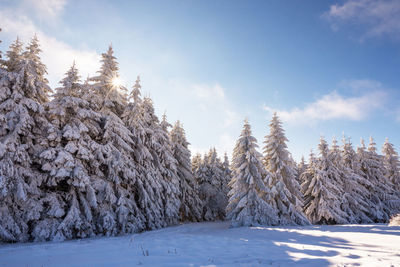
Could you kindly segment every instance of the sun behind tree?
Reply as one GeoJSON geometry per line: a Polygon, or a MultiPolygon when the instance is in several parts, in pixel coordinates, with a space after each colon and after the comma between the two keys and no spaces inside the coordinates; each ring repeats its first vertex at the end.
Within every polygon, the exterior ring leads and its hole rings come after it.
{"type": "Polygon", "coordinates": [[[122,86],[122,81],[120,77],[118,76],[116,76],[112,78],[111,83],[113,86],[113,87],[118,88],[122,86]]]}

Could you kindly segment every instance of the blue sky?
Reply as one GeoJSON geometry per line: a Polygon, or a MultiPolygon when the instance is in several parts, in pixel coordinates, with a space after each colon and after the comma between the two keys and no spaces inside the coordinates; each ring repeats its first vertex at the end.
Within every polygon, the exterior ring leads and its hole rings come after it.
{"type": "Polygon", "coordinates": [[[260,146],[267,132],[272,112],[277,111],[283,121],[289,142],[288,147],[297,160],[303,155],[307,158],[311,148],[315,149],[321,135],[330,141],[334,135],[341,140],[343,132],[352,139],[355,146],[359,144],[359,139],[373,136],[380,147],[387,136],[399,149],[400,138],[400,2],[395,0],[376,1],[368,0],[324,1],[194,1],[190,0],[162,1],[89,1],[67,0],[0,0],[1,51],[5,51],[10,43],[17,35],[26,41],[36,32],[40,40],[43,51],[42,58],[48,67],[50,84],[55,87],[75,58],[82,76],[93,75],[99,69],[98,57],[112,43],[120,65],[120,72],[125,85],[130,89],[138,74],[142,78],[143,95],[152,96],[158,115],[166,111],[170,121],[182,120],[192,150],[202,152],[215,145],[220,153],[227,151],[229,155],[241,130],[244,118],[248,117],[260,146]]]}

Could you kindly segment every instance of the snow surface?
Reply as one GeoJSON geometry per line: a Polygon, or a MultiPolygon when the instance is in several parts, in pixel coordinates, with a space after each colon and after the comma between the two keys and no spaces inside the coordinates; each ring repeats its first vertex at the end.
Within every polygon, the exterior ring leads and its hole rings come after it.
{"type": "Polygon", "coordinates": [[[16,244],[0,244],[0,266],[135,266],[140,265],[151,266],[282,266],[302,265],[309,266],[400,266],[400,226],[391,227],[382,224],[362,225],[310,226],[276,227],[253,227],[229,228],[229,222],[208,222],[204,223],[193,223],[137,234],[119,237],[99,238],[76,240],[57,243],[52,242],[16,244]]]}

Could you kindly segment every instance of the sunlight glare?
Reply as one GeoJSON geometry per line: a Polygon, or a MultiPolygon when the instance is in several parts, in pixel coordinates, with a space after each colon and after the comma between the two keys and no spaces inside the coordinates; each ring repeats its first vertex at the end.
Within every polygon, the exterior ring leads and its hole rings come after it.
{"type": "Polygon", "coordinates": [[[121,81],[120,77],[116,76],[118,77],[114,77],[112,80],[112,85],[115,87],[121,87],[122,85],[122,79],[121,81]]]}

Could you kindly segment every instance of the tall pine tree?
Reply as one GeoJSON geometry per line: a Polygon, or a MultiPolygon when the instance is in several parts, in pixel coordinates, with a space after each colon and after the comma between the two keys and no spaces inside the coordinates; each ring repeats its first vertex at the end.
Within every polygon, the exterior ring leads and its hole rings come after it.
{"type": "Polygon", "coordinates": [[[195,175],[197,181],[199,185],[199,192],[200,198],[203,202],[203,220],[219,220],[224,219],[225,215],[225,210],[227,203],[227,199],[226,195],[224,191],[225,180],[225,175],[222,164],[218,156],[215,148],[213,148],[205,155],[203,160],[201,160],[200,165],[196,170],[195,175]]]}
{"type": "Polygon", "coordinates": [[[348,222],[348,215],[342,208],[343,198],[342,179],[340,171],[334,163],[334,156],[330,153],[327,142],[321,137],[320,142],[318,146],[320,154],[320,157],[310,162],[308,168],[302,175],[302,192],[304,195],[304,212],[313,224],[334,224],[338,223],[342,224],[348,222]]]}
{"type": "Polygon", "coordinates": [[[232,166],[233,170],[232,179],[230,183],[229,202],[226,209],[227,215],[227,219],[231,220],[231,226],[236,227],[243,226],[276,225],[280,222],[276,210],[269,202],[271,199],[271,191],[264,185],[263,176],[265,172],[261,160],[261,155],[257,150],[257,140],[252,135],[250,125],[246,119],[243,129],[234,149],[232,160],[232,166]]]}
{"type": "Polygon", "coordinates": [[[127,103],[126,89],[122,86],[115,83],[116,79],[119,79],[118,68],[118,64],[114,55],[111,45],[107,52],[102,54],[101,67],[98,76],[90,78],[93,84],[89,84],[90,91],[86,95],[94,110],[101,114],[101,131],[97,141],[100,145],[95,154],[96,158],[99,162],[99,178],[94,181],[93,186],[96,191],[97,198],[99,202],[99,213],[97,217],[96,224],[97,232],[107,235],[114,235],[119,233],[134,232],[142,230],[146,228],[146,222],[151,218],[145,218],[139,206],[143,203],[143,198],[147,197],[144,193],[142,183],[132,157],[135,145],[132,132],[127,128],[121,118],[127,103]],[[138,197],[141,204],[137,203],[138,197]]]}
{"type": "Polygon", "coordinates": [[[200,221],[202,217],[202,202],[199,198],[198,193],[198,185],[195,179],[191,169],[190,152],[188,148],[189,143],[187,142],[184,130],[181,124],[178,120],[173,127],[170,133],[172,144],[172,149],[174,156],[177,161],[177,174],[179,178],[179,184],[180,186],[181,198],[180,217],[181,221],[200,221]]]}
{"type": "Polygon", "coordinates": [[[393,184],[398,193],[400,193],[400,163],[398,154],[395,149],[392,143],[389,142],[388,138],[386,138],[385,142],[382,148],[382,152],[384,156],[384,163],[387,171],[386,172],[386,176],[389,181],[393,184]]]}
{"type": "Polygon", "coordinates": [[[172,155],[171,146],[168,134],[168,125],[164,125],[164,129],[154,112],[153,104],[150,98],[140,99],[141,91],[140,78],[138,77],[130,96],[131,101],[124,111],[123,118],[126,124],[131,131],[135,142],[134,158],[137,164],[139,175],[138,185],[140,189],[140,205],[147,219],[147,227],[151,229],[162,227],[171,224],[177,223],[179,210],[179,183],[176,172],[176,162],[172,155]]]}
{"type": "Polygon", "coordinates": [[[9,71],[1,69],[0,86],[0,189],[0,239],[4,241],[26,241],[32,239],[31,229],[36,227],[36,222],[44,211],[45,202],[40,187],[46,177],[41,171],[38,162],[38,156],[49,144],[41,138],[51,126],[46,119],[43,106],[46,101],[51,90],[45,77],[46,68],[39,58],[40,50],[38,41],[35,35],[23,53],[18,39],[6,54],[8,58],[3,63],[9,71]]]}
{"type": "Polygon", "coordinates": [[[274,113],[270,126],[270,133],[265,138],[264,155],[263,162],[265,167],[271,175],[265,178],[265,185],[271,190],[274,204],[273,206],[278,209],[278,213],[281,225],[289,224],[306,225],[310,223],[302,211],[302,195],[300,191],[300,186],[297,181],[296,178],[297,173],[286,146],[287,139],[281,126],[281,123],[276,113],[274,113]]]}
{"type": "Polygon", "coordinates": [[[357,151],[360,167],[360,174],[370,182],[372,186],[368,188],[369,194],[369,198],[373,204],[371,211],[374,213],[374,222],[387,222],[397,209],[400,204],[397,196],[393,188],[393,184],[387,179],[383,156],[377,154],[376,149],[376,145],[372,137],[370,137],[370,141],[367,151],[365,147],[363,140],[361,142],[361,147],[359,147],[357,151]]]}
{"type": "Polygon", "coordinates": [[[60,82],[62,86],[57,88],[52,100],[46,104],[48,118],[55,127],[50,129],[47,136],[49,147],[40,154],[42,161],[42,170],[48,172],[48,177],[45,184],[48,202],[48,211],[42,217],[34,232],[36,240],[67,239],[87,237],[95,235],[93,211],[95,213],[98,207],[94,189],[91,182],[96,179],[99,165],[92,154],[100,146],[94,141],[100,133],[100,127],[101,115],[90,108],[90,103],[81,97],[84,89],[80,83],[77,69],[74,63],[67,73],[65,78],[60,82]]]}
{"type": "Polygon", "coordinates": [[[369,181],[359,174],[360,167],[357,159],[357,155],[354,150],[350,141],[343,137],[342,141],[343,143],[341,151],[341,160],[338,166],[342,170],[343,182],[342,187],[344,191],[343,197],[345,198],[346,202],[347,212],[349,216],[349,223],[369,223],[373,222],[373,214],[371,211],[371,206],[373,205],[368,197],[369,192],[368,188],[372,185],[369,181]]]}

